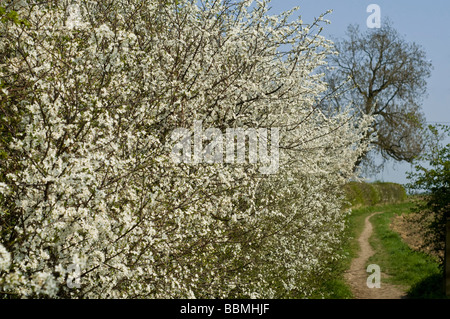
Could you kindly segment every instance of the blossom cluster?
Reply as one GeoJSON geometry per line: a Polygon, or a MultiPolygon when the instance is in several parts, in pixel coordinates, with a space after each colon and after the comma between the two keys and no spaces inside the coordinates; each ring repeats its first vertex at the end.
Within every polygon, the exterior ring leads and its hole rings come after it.
{"type": "Polygon", "coordinates": [[[323,16],[309,25],[292,15],[295,10],[270,16],[267,1],[143,1],[137,0],[91,1],[79,0],[36,3],[32,1],[11,1],[11,7],[29,22],[25,25],[8,22],[0,24],[2,60],[0,67],[3,91],[2,108],[7,108],[19,118],[8,145],[8,155],[1,159],[0,210],[0,293],[25,298],[276,298],[310,296],[329,270],[330,263],[337,258],[346,214],[343,204],[342,186],[353,173],[353,164],[366,145],[362,140],[370,121],[369,117],[354,123],[350,109],[328,116],[320,111],[320,96],[326,87],[317,71],[328,54],[333,54],[332,43],[319,34],[323,16]],[[276,174],[260,174],[260,163],[176,163],[170,158],[174,143],[170,134],[179,127],[192,128],[195,121],[202,121],[203,128],[279,128],[279,167],[276,174]],[[78,288],[67,285],[68,278],[74,279],[68,268],[75,263],[80,271],[78,288]]]}

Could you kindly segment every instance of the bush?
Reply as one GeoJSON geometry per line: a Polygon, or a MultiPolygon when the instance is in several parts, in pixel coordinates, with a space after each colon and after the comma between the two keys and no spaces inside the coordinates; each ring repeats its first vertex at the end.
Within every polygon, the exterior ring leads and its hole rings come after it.
{"type": "Polygon", "coordinates": [[[406,200],[407,196],[406,192],[403,186],[399,184],[387,182],[363,183],[365,182],[350,182],[345,185],[345,190],[348,202],[355,208],[363,206],[371,206],[379,204],[391,204],[400,203],[406,200]]]}
{"type": "Polygon", "coordinates": [[[347,212],[342,209],[342,186],[353,174],[353,164],[367,146],[360,141],[372,118],[352,123],[350,110],[327,117],[316,107],[325,88],[317,69],[331,51],[331,43],[318,34],[323,16],[309,26],[299,19],[290,21],[291,11],[272,18],[268,13],[268,3],[243,1],[200,1],[81,0],[77,1],[9,1],[10,8],[28,20],[28,24],[0,23],[1,48],[10,53],[2,56],[3,94],[10,97],[1,104],[13,112],[18,121],[16,130],[8,131],[8,154],[2,156],[0,190],[1,198],[0,227],[0,286],[6,296],[18,297],[89,298],[219,298],[245,297],[276,298],[310,296],[328,277],[330,264],[339,257],[339,246],[347,212]],[[171,138],[174,130],[191,128],[200,121],[205,129],[250,128],[280,128],[279,169],[275,174],[260,174],[261,163],[176,163],[170,155],[176,143],[171,138]]]}
{"type": "Polygon", "coordinates": [[[445,226],[448,218],[450,218],[450,143],[443,145],[441,141],[443,137],[450,137],[450,127],[445,125],[433,126],[429,125],[429,130],[431,138],[428,150],[424,155],[417,159],[415,167],[415,172],[410,173],[408,177],[412,182],[407,187],[417,191],[424,191],[423,200],[419,202],[414,211],[419,213],[422,217],[420,222],[425,223],[427,230],[424,244],[432,248],[440,258],[441,265],[443,265],[446,233],[445,226]]]}

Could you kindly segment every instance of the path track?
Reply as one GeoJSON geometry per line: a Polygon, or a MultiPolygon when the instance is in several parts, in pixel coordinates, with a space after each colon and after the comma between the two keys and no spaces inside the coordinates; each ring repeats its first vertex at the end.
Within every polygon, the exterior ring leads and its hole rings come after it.
{"type": "MultiPolygon", "coordinates": [[[[369,243],[369,239],[373,231],[373,227],[369,219],[373,216],[382,212],[376,212],[365,218],[365,222],[364,229],[359,238],[360,251],[357,258],[353,259],[349,270],[345,274],[345,278],[350,286],[356,300],[357,299],[402,299],[406,297],[406,293],[401,287],[384,283],[382,279],[381,288],[367,288],[367,279],[370,273],[366,272],[367,260],[375,253],[369,243]]],[[[381,272],[381,278],[385,278],[387,276],[381,272]]]]}

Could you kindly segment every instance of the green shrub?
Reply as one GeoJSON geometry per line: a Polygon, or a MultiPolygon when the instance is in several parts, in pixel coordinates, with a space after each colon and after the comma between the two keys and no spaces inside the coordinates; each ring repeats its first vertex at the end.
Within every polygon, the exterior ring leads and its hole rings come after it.
{"type": "Polygon", "coordinates": [[[400,203],[406,200],[407,197],[406,192],[402,185],[394,183],[386,182],[364,183],[366,182],[350,182],[344,186],[347,200],[352,207],[356,207],[371,206],[379,204],[389,204],[400,203]]]}
{"type": "Polygon", "coordinates": [[[424,196],[424,201],[418,203],[414,211],[420,212],[423,217],[422,223],[426,226],[427,230],[425,244],[433,249],[437,254],[441,256],[440,261],[442,266],[444,262],[444,256],[446,233],[446,223],[450,216],[450,143],[444,144],[443,138],[450,138],[450,126],[445,125],[431,126],[428,127],[432,137],[429,148],[425,154],[418,158],[415,164],[415,172],[411,172],[408,177],[412,181],[408,185],[412,190],[421,191],[425,190],[428,192],[424,196]]]}

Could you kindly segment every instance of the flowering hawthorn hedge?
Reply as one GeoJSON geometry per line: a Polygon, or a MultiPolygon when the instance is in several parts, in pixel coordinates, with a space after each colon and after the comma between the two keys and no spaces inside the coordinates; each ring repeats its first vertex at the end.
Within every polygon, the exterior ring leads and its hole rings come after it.
{"type": "Polygon", "coordinates": [[[8,1],[2,8],[3,12],[16,12],[19,19],[2,19],[0,26],[1,125],[0,188],[0,293],[8,297],[93,298],[280,298],[310,296],[326,277],[331,263],[337,258],[346,211],[342,209],[342,186],[353,173],[353,164],[366,145],[361,142],[371,118],[354,123],[350,110],[327,116],[318,109],[325,86],[318,71],[327,54],[333,54],[332,43],[320,36],[323,15],[310,25],[292,17],[293,10],[276,16],[270,15],[266,1],[178,1],[103,0],[96,1],[8,1]],[[178,127],[191,128],[195,120],[201,120],[205,128],[280,128],[279,170],[273,174],[261,174],[257,163],[232,164],[226,163],[174,163],[169,154],[174,144],[169,135],[178,127]]]}

